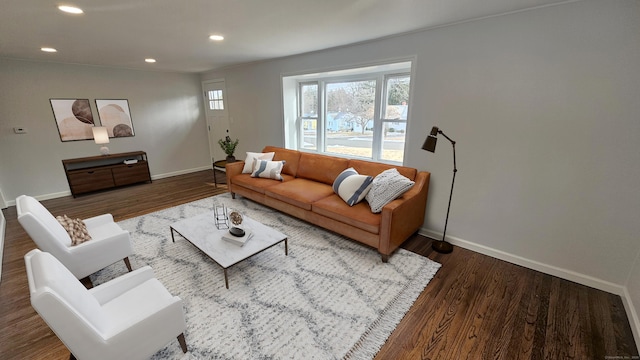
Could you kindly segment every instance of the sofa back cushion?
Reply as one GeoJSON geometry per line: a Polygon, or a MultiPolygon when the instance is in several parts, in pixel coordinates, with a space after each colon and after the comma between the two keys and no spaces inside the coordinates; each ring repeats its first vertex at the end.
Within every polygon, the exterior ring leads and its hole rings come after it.
{"type": "Polygon", "coordinates": [[[281,173],[283,174],[287,174],[292,176],[296,176],[298,169],[301,152],[283,148],[271,146],[266,146],[262,152],[265,153],[270,152],[274,152],[273,161],[280,161],[284,159],[285,163],[281,173]]]}
{"type": "Polygon", "coordinates": [[[301,152],[300,161],[296,177],[312,180],[330,185],[332,185],[337,176],[348,167],[349,160],[344,158],[334,157],[325,155],[301,152]]]}
{"type": "Polygon", "coordinates": [[[386,164],[368,161],[351,159],[349,162],[349,167],[353,167],[359,174],[365,175],[369,175],[374,177],[382,172],[391,168],[396,168],[400,174],[404,176],[413,181],[414,181],[417,175],[417,170],[413,168],[401,166],[397,166],[386,164]]]}

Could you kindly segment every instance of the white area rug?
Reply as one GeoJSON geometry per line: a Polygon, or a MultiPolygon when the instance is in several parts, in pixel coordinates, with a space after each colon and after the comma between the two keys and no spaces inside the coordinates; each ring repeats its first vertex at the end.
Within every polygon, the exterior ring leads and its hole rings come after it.
{"type": "MultiPolygon", "coordinates": [[[[134,249],[131,259],[134,269],[150,264],[158,278],[170,291],[183,299],[187,326],[185,334],[189,352],[183,354],[176,339],[155,355],[156,359],[372,359],[441,265],[401,248],[392,255],[388,263],[383,263],[375,250],[263,206],[239,196],[234,201],[228,193],[120,222],[121,227],[130,231],[134,249]],[[213,209],[214,204],[221,204],[288,234],[289,256],[284,255],[284,242],[228,269],[230,289],[225,288],[222,269],[186,240],[176,234],[176,242],[172,243],[169,224],[213,209]]],[[[126,273],[124,262],[119,262],[91,276],[95,285],[126,273]]]]}

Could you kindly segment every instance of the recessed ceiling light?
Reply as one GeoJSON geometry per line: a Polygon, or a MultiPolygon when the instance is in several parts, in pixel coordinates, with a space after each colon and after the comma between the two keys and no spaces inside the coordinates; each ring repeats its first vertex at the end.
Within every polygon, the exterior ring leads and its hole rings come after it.
{"type": "Polygon", "coordinates": [[[58,51],[54,48],[48,47],[43,47],[42,46],[41,51],[46,52],[48,52],[53,53],[58,51]]]}
{"type": "Polygon", "coordinates": [[[77,7],[65,5],[62,5],[58,6],[58,9],[64,12],[72,14],[82,14],[83,12],[83,10],[77,7]]]}
{"type": "Polygon", "coordinates": [[[224,37],[221,35],[211,35],[210,34],[209,39],[216,41],[220,41],[224,40],[224,37]]]}
{"type": "Polygon", "coordinates": [[[151,58],[147,58],[146,57],[145,62],[150,63],[155,63],[156,61],[155,59],[151,58]]]}

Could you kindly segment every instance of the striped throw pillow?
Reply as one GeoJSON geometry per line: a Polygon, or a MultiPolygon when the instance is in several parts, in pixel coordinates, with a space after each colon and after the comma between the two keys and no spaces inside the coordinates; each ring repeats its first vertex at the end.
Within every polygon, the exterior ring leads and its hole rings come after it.
{"type": "Polygon", "coordinates": [[[364,199],[372,185],[373,177],[365,175],[358,174],[356,170],[352,168],[348,168],[338,175],[334,181],[333,186],[334,192],[340,196],[349,206],[353,206],[364,199]]]}
{"type": "Polygon", "coordinates": [[[253,172],[251,173],[251,177],[265,178],[278,180],[282,181],[281,171],[282,171],[285,161],[272,161],[255,159],[254,162],[253,172]]]}

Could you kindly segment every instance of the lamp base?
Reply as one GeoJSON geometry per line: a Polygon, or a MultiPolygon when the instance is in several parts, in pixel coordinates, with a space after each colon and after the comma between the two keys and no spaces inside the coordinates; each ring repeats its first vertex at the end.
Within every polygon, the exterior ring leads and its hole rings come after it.
{"type": "Polygon", "coordinates": [[[432,243],[432,249],[436,251],[437,252],[445,254],[451,253],[453,249],[453,246],[449,243],[443,240],[435,241],[435,239],[432,243]]]}

